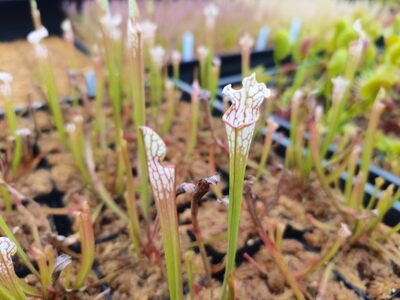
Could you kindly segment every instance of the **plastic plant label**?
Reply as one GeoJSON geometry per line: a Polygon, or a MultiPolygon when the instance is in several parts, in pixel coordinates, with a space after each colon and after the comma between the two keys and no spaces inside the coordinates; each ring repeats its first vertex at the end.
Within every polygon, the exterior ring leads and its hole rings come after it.
{"type": "Polygon", "coordinates": [[[257,40],[255,48],[256,51],[261,51],[267,49],[268,39],[269,31],[268,27],[264,26],[259,30],[259,31],[257,40]]]}

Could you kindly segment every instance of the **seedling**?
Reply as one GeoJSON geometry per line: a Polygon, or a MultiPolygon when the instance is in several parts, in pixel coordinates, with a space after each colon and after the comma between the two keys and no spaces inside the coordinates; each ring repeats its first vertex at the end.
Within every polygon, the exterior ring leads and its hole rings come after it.
{"type": "MultiPolygon", "coordinates": [[[[116,132],[119,132],[122,128],[121,120],[122,98],[122,90],[121,90],[123,58],[122,51],[123,49],[121,39],[122,34],[119,27],[122,21],[121,15],[113,15],[108,11],[102,16],[100,20],[102,31],[103,44],[105,55],[104,59],[108,77],[110,101],[113,110],[114,124],[116,132]]],[[[118,137],[116,141],[118,143],[118,137]]]]}
{"type": "Polygon", "coordinates": [[[353,25],[353,30],[356,31],[358,35],[358,39],[354,41],[349,44],[348,60],[345,72],[345,76],[346,80],[352,81],[358,68],[359,68],[363,58],[365,51],[367,43],[366,36],[362,28],[361,21],[357,20],[353,25]]]}
{"type": "Polygon", "coordinates": [[[176,183],[175,182],[175,166],[171,164],[161,164],[166,154],[166,146],[162,139],[151,129],[147,127],[141,127],[141,137],[145,145],[149,180],[154,194],[156,207],[160,223],[162,237],[166,263],[169,290],[171,299],[182,299],[183,295],[182,287],[180,247],[179,243],[178,222],[175,194],[176,183]]]}
{"type": "Polygon", "coordinates": [[[165,84],[165,91],[167,103],[167,108],[166,117],[163,126],[163,134],[164,134],[168,133],[172,126],[175,115],[175,110],[177,105],[176,101],[177,95],[174,86],[174,82],[170,80],[167,80],[165,84]]]}
{"type": "Polygon", "coordinates": [[[272,118],[269,118],[267,122],[267,129],[263,146],[260,160],[257,171],[256,180],[260,179],[261,176],[266,166],[267,161],[271,147],[272,143],[273,135],[274,135],[276,130],[279,126],[272,118]]]}
{"type": "Polygon", "coordinates": [[[252,48],[254,45],[254,41],[252,37],[248,34],[245,34],[240,38],[239,43],[241,48],[242,66],[242,77],[248,76],[250,72],[250,57],[252,48]]]}
{"type": "Polygon", "coordinates": [[[142,22],[141,21],[140,26],[142,34],[143,44],[144,61],[147,67],[151,62],[151,52],[150,54],[151,49],[155,46],[155,37],[157,28],[156,24],[149,20],[146,20],[142,22]]]}
{"type": "Polygon", "coordinates": [[[85,158],[86,166],[90,176],[90,182],[93,189],[96,194],[104,203],[106,205],[122,220],[126,222],[128,221],[128,218],[124,211],[117,205],[109,192],[103,184],[96,172],[96,168],[94,160],[92,147],[89,139],[85,139],[85,146],[82,150],[85,154],[85,158]]]}
{"type": "Polygon", "coordinates": [[[127,144],[126,140],[122,139],[122,133],[121,136],[120,149],[120,153],[123,159],[125,168],[126,178],[126,184],[127,188],[126,195],[124,196],[127,209],[127,213],[129,221],[129,231],[133,246],[133,250],[138,257],[140,253],[140,243],[139,218],[137,209],[136,204],[136,200],[134,180],[132,172],[132,168],[129,155],[127,144]]]}
{"type": "Polygon", "coordinates": [[[23,152],[22,138],[20,134],[18,134],[18,128],[17,117],[13,105],[11,98],[12,97],[11,92],[11,85],[13,78],[10,74],[4,72],[0,72],[0,80],[2,84],[0,86],[0,92],[4,100],[5,109],[6,113],[6,117],[10,135],[14,142],[14,148],[12,161],[11,165],[13,174],[16,171],[22,160],[23,152]]]}
{"type": "Polygon", "coordinates": [[[36,0],[30,0],[30,6],[32,19],[34,24],[34,28],[37,30],[42,27],[41,17],[40,16],[40,12],[38,9],[36,0]]]}
{"type": "Polygon", "coordinates": [[[206,89],[208,88],[208,81],[209,77],[206,75],[210,74],[208,72],[209,68],[207,65],[209,54],[209,50],[206,46],[202,45],[197,48],[197,55],[199,60],[200,78],[200,83],[203,88],[206,89]]]}
{"type": "Polygon", "coordinates": [[[171,55],[171,59],[173,67],[173,75],[174,83],[176,84],[179,79],[179,65],[182,59],[180,52],[176,50],[174,50],[171,55]]]}
{"type": "Polygon", "coordinates": [[[297,277],[309,275],[323,267],[324,265],[328,264],[333,257],[337,254],[340,249],[345,243],[347,240],[352,234],[352,233],[346,224],[342,223],[337,235],[337,237],[334,243],[320,260],[313,264],[307,269],[302,272],[302,273],[297,275],[297,277]]]}
{"type": "Polygon", "coordinates": [[[80,116],[74,116],[74,122],[66,125],[66,130],[68,134],[70,149],[76,165],[78,168],[85,182],[89,186],[91,186],[91,179],[87,167],[85,163],[85,139],[83,125],[84,127],[83,118],[80,116]]]}
{"type": "MultiPolygon", "coordinates": [[[[143,45],[142,30],[137,20],[138,12],[136,8],[136,1],[129,1],[130,8],[129,10],[130,14],[128,22],[128,41],[127,45],[130,50],[129,60],[131,68],[131,72],[129,74],[129,82],[131,82],[132,87],[130,95],[133,103],[133,119],[136,130],[136,136],[140,136],[140,126],[144,126],[146,122],[145,105],[145,93],[144,70],[143,45]]],[[[138,139],[137,143],[139,163],[140,186],[139,189],[143,212],[146,218],[147,216],[150,204],[148,183],[147,178],[146,153],[142,139],[138,139]]]]}
{"type": "MultiPolygon", "coordinates": [[[[109,95],[113,114],[115,133],[115,142],[118,147],[119,140],[118,135],[122,128],[122,114],[123,104],[122,97],[123,93],[122,88],[122,83],[124,52],[122,37],[122,33],[120,27],[123,18],[118,14],[112,15],[110,10],[106,10],[100,19],[102,37],[104,53],[104,59],[109,87],[109,95]]],[[[123,162],[117,154],[117,169],[116,182],[115,182],[117,194],[121,195],[123,188],[122,182],[123,162]]],[[[102,5],[106,8],[107,5],[102,5]]]]}
{"type": "Polygon", "coordinates": [[[200,105],[199,105],[201,89],[199,84],[197,80],[195,81],[194,81],[192,86],[191,103],[192,108],[191,111],[191,127],[187,148],[187,156],[189,157],[192,153],[196,145],[197,141],[198,126],[199,120],[199,109],[200,105]]]}
{"type": "Polygon", "coordinates": [[[210,76],[209,81],[209,90],[211,94],[211,98],[212,100],[210,103],[210,107],[213,108],[214,106],[214,101],[215,103],[218,88],[218,84],[220,76],[221,62],[221,60],[217,57],[215,57],[212,61],[210,76]]]}
{"type": "Polygon", "coordinates": [[[235,90],[229,85],[223,89],[223,94],[232,101],[232,106],[227,110],[223,116],[227,134],[229,149],[229,200],[228,223],[228,235],[227,233],[228,247],[224,279],[222,290],[222,299],[225,300],[227,296],[227,286],[228,280],[234,269],[239,229],[243,184],[247,160],[255,125],[259,117],[260,107],[265,98],[270,96],[271,92],[264,84],[257,82],[254,74],[242,80],[243,86],[241,90],[235,90]]]}
{"type": "Polygon", "coordinates": [[[77,277],[75,279],[73,286],[76,290],[77,289],[81,288],[84,284],[91,270],[94,259],[95,249],[95,242],[94,237],[92,217],[86,202],[84,204],[82,212],[77,212],[76,216],[76,220],[78,225],[79,233],[81,243],[81,247],[80,266],[77,277]]]}
{"type": "Polygon", "coordinates": [[[195,254],[192,250],[190,250],[185,253],[185,263],[188,280],[189,292],[189,298],[190,300],[194,300],[194,296],[193,277],[193,263],[192,261],[195,254]]]}
{"type": "Polygon", "coordinates": [[[152,102],[153,114],[156,121],[158,124],[159,112],[162,100],[163,90],[163,78],[162,71],[164,62],[165,50],[161,46],[157,46],[150,49],[150,94],[152,102]]]}
{"type": "Polygon", "coordinates": [[[205,19],[205,23],[207,31],[206,38],[207,36],[207,46],[211,52],[212,56],[214,52],[214,50],[213,52],[214,44],[214,36],[216,20],[219,14],[219,10],[217,6],[213,3],[209,3],[204,7],[203,12],[205,19]]]}
{"type": "Polygon", "coordinates": [[[42,45],[42,40],[48,36],[49,34],[46,28],[42,26],[29,34],[27,38],[28,42],[32,44],[35,50],[36,55],[38,62],[38,69],[41,87],[45,93],[47,97],[49,104],[50,110],[53,116],[59,138],[60,138],[64,145],[67,145],[67,142],[65,130],[64,121],[61,110],[60,104],[58,101],[58,96],[56,80],[54,76],[53,69],[50,63],[48,56],[48,50],[46,46],[42,45]]]}
{"type": "Polygon", "coordinates": [[[35,248],[32,249],[33,256],[38,266],[40,275],[41,286],[42,294],[44,299],[49,299],[53,298],[52,292],[53,290],[54,284],[60,274],[62,270],[59,265],[59,270],[57,271],[58,275],[53,273],[55,269],[56,257],[56,253],[51,245],[46,245],[43,249],[35,248]]]}
{"type": "Polygon", "coordinates": [[[94,62],[95,74],[96,81],[95,98],[95,118],[94,131],[96,136],[99,140],[100,148],[103,149],[106,147],[105,118],[103,108],[104,86],[105,78],[102,64],[101,59],[99,55],[95,53],[93,58],[94,62]]]}
{"type": "Polygon", "coordinates": [[[69,66],[70,70],[75,70],[77,67],[77,60],[76,62],[74,43],[75,41],[74,34],[71,22],[69,19],[65,19],[61,24],[61,28],[63,32],[63,36],[64,40],[68,43],[69,61],[69,66]]]}

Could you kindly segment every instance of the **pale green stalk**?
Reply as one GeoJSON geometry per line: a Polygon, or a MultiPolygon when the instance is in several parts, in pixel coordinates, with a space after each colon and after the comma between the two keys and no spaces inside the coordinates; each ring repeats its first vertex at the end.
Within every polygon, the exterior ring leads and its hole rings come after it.
{"type": "Polygon", "coordinates": [[[166,116],[162,131],[164,135],[168,133],[172,126],[175,115],[176,103],[176,95],[173,82],[169,80],[167,80],[166,85],[166,89],[167,109],[166,116]]]}
{"type": "MultiPolygon", "coordinates": [[[[95,243],[94,234],[93,230],[92,217],[90,213],[85,211],[86,212],[79,212],[76,217],[78,226],[81,245],[80,266],[78,273],[73,284],[74,289],[78,289],[83,286],[91,270],[94,261],[95,249],[95,243]]],[[[86,206],[86,210],[88,209],[86,206]]]]}
{"type": "Polygon", "coordinates": [[[123,221],[128,222],[128,218],[121,208],[117,205],[112,197],[98,177],[95,168],[95,164],[93,156],[93,153],[90,141],[91,140],[85,139],[85,158],[87,167],[91,180],[91,185],[93,189],[96,194],[103,202],[110,209],[123,221]]]}
{"type": "Polygon", "coordinates": [[[329,262],[331,263],[328,263],[324,271],[319,285],[317,298],[315,299],[324,299],[326,294],[327,290],[328,283],[332,275],[332,271],[334,266],[334,262],[329,262]]]}
{"type": "Polygon", "coordinates": [[[11,100],[10,99],[6,99],[5,104],[5,108],[7,124],[11,135],[14,139],[14,148],[12,162],[11,167],[12,165],[12,171],[14,174],[16,170],[19,166],[22,160],[23,155],[23,151],[22,138],[17,133],[18,128],[17,117],[11,100]]]}
{"type": "Polygon", "coordinates": [[[393,185],[391,185],[384,191],[383,191],[379,200],[376,210],[371,213],[377,214],[376,216],[367,221],[359,220],[356,223],[356,228],[352,237],[351,242],[356,242],[359,237],[364,233],[368,233],[373,236],[373,240],[375,240],[375,236],[374,230],[382,220],[387,211],[391,208],[394,203],[391,199],[393,192],[393,185]]]}
{"type": "Polygon", "coordinates": [[[122,70],[121,65],[122,54],[119,49],[120,43],[109,38],[105,36],[104,38],[105,48],[106,53],[105,56],[105,65],[107,70],[109,85],[109,92],[111,105],[112,105],[115,130],[118,133],[121,129],[122,124],[121,115],[122,101],[121,94],[122,96],[121,85],[121,74],[122,70]]]}
{"type": "Polygon", "coordinates": [[[261,155],[261,157],[257,170],[256,180],[259,180],[265,168],[269,154],[271,148],[273,136],[275,132],[279,125],[271,118],[267,120],[267,131],[265,137],[261,155]]]}
{"type": "Polygon", "coordinates": [[[227,289],[228,279],[233,276],[238,238],[243,186],[247,160],[255,125],[259,116],[259,108],[265,97],[270,97],[270,92],[264,84],[257,83],[254,74],[249,77],[244,78],[242,82],[243,86],[241,90],[233,90],[230,84],[223,89],[223,93],[232,101],[232,105],[224,115],[223,120],[225,124],[228,139],[229,149],[229,197],[228,220],[228,231],[227,235],[228,245],[226,259],[224,279],[221,300],[227,299],[227,289]],[[251,89],[252,94],[249,93],[251,89]]]}
{"type": "Polygon", "coordinates": [[[42,26],[40,12],[38,9],[37,5],[36,0],[30,0],[30,4],[31,14],[34,25],[35,30],[39,29],[42,26]]]}
{"type": "Polygon", "coordinates": [[[200,84],[203,89],[209,89],[209,83],[208,81],[210,77],[208,75],[207,65],[209,54],[209,49],[204,46],[199,46],[197,50],[198,55],[199,59],[199,64],[200,80],[200,84]]]}
{"type": "Polygon", "coordinates": [[[294,153],[294,157],[295,165],[297,170],[302,170],[302,166],[304,165],[303,156],[304,139],[305,127],[303,123],[299,123],[296,128],[295,132],[294,149],[295,149],[294,153]]]}
{"type": "Polygon", "coordinates": [[[390,185],[387,189],[383,191],[377,205],[377,216],[370,221],[366,226],[367,233],[368,232],[372,232],[378,225],[383,220],[384,216],[389,209],[391,208],[394,203],[392,199],[393,194],[394,190],[394,186],[390,185]]]}
{"type": "Polygon", "coordinates": [[[350,155],[350,157],[347,169],[347,176],[345,184],[345,205],[349,207],[350,202],[351,192],[353,185],[353,181],[354,177],[360,150],[359,148],[355,148],[350,155]]]}
{"type": "MultiPolygon", "coordinates": [[[[7,287],[0,286],[0,298],[4,300],[14,300],[18,299],[7,287]]],[[[27,298],[23,298],[21,299],[25,299],[27,298]]]]}
{"type": "Polygon", "coordinates": [[[371,210],[374,206],[377,198],[378,193],[379,192],[384,183],[384,179],[381,177],[377,177],[375,180],[375,184],[373,193],[366,208],[367,211],[371,210]]]}
{"type": "Polygon", "coordinates": [[[303,62],[298,65],[292,86],[289,89],[284,92],[280,100],[284,107],[286,107],[289,101],[293,96],[296,91],[302,87],[306,78],[306,74],[308,69],[310,66],[309,62],[306,58],[303,62]]]}
{"type": "Polygon", "coordinates": [[[197,142],[197,135],[199,119],[199,99],[201,91],[198,81],[194,81],[193,86],[192,84],[191,106],[191,126],[190,133],[187,146],[187,151],[186,153],[188,157],[192,154],[197,142]]]}
{"type": "Polygon", "coordinates": [[[365,134],[365,138],[362,156],[361,159],[361,163],[360,170],[368,175],[369,168],[372,158],[373,151],[377,140],[377,129],[381,114],[382,114],[384,107],[380,100],[383,96],[383,94],[379,93],[372,108],[372,110],[367,129],[365,134]]]}
{"type": "Polygon", "coordinates": [[[48,290],[51,286],[52,282],[51,274],[52,272],[52,268],[48,265],[47,260],[45,255],[41,250],[35,249],[34,250],[34,256],[39,268],[40,277],[41,283],[42,295],[44,299],[48,299],[48,290]]]}
{"type": "Polygon", "coordinates": [[[335,137],[339,134],[339,131],[341,123],[341,117],[345,108],[346,108],[348,95],[350,91],[350,81],[346,80],[341,77],[337,77],[332,80],[333,84],[332,99],[332,104],[331,108],[328,112],[327,123],[327,132],[324,138],[320,153],[322,158],[324,158],[333,142],[335,137]]]}
{"type": "Polygon", "coordinates": [[[164,50],[161,46],[157,46],[149,50],[151,54],[150,65],[150,76],[149,80],[150,84],[150,97],[152,102],[153,110],[152,108],[153,114],[158,127],[159,123],[158,124],[160,108],[162,103],[163,81],[162,68],[163,64],[164,50]]]}
{"type": "Polygon", "coordinates": [[[218,85],[220,76],[220,72],[221,62],[219,58],[215,58],[211,67],[210,78],[209,90],[211,94],[210,96],[211,98],[210,104],[210,109],[213,109],[217,94],[218,89],[218,85]]]}
{"type": "Polygon", "coordinates": [[[275,244],[277,251],[281,252],[282,250],[283,235],[285,230],[285,225],[282,224],[278,224],[276,229],[276,233],[275,244]]]}
{"type": "Polygon", "coordinates": [[[185,253],[185,262],[187,275],[188,279],[189,297],[190,300],[194,300],[193,281],[193,263],[192,261],[195,254],[193,251],[190,250],[185,253]]]}
{"type": "Polygon", "coordinates": [[[399,232],[400,230],[400,223],[397,224],[397,225],[393,227],[386,233],[379,238],[380,240],[384,240],[388,238],[392,235],[399,232]]]}
{"type": "Polygon", "coordinates": [[[0,188],[2,199],[4,203],[7,214],[8,213],[12,211],[12,199],[11,195],[8,190],[6,186],[2,185],[1,184],[0,188]]]}
{"type": "MultiPolygon", "coordinates": [[[[105,54],[105,66],[107,71],[109,87],[109,95],[113,114],[116,142],[117,147],[119,142],[118,134],[122,129],[122,95],[123,51],[123,44],[121,39],[118,35],[119,29],[118,25],[109,24],[107,20],[109,18],[113,18],[108,11],[103,17],[102,24],[103,39],[105,54]]],[[[122,181],[123,175],[123,166],[118,154],[116,158],[117,164],[117,171],[115,185],[117,194],[120,195],[123,190],[123,185],[122,181]]]]}
{"type": "Polygon", "coordinates": [[[240,37],[239,44],[241,48],[241,64],[242,78],[243,78],[250,75],[250,60],[252,48],[254,45],[254,41],[252,37],[248,34],[244,34],[241,38],[240,37]]]}
{"type": "Polygon", "coordinates": [[[166,147],[163,141],[154,131],[147,127],[141,127],[141,136],[146,148],[148,173],[151,186],[154,194],[157,213],[159,218],[164,249],[169,289],[171,299],[178,300],[183,299],[182,277],[181,262],[177,211],[175,195],[176,190],[175,179],[175,166],[171,164],[162,164],[161,162],[166,154],[166,147]]]}
{"type": "Polygon", "coordinates": [[[96,82],[95,108],[95,132],[100,141],[100,145],[103,150],[106,146],[105,127],[105,118],[103,110],[102,103],[104,95],[104,75],[101,67],[99,61],[95,62],[96,82]]]}
{"type": "MultiPolygon", "coordinates": [[[[133,104],[133,119],[136,130],[136,137],[140,136],[140,127],[145,125],[146,121],[145,102],[145,93],[144,70],[143,49],[142,32],[136,20],[131,17],[128,22],[131,30],[128,30],[128,41],[129,53],[131,53],[130,60],[131,64],[130,81],[132,85],[132,93],[131,97],[133,104]]],[[[142,208],[144,216],[147,217],[150,205],[149,185],[147,181],[148,173],[147,175],[146,155],[143,140],[138,137],[137,142],[139,165],[139,171],[140,185],[139,190],[142,208]]]]}
{"type": "Polygon", "coordinates": [[[329,249],[325,255],[314,265],[313,265],[298,275],[304,277],[311,274],[316,271],[317,271],[325,265],[329,263],[332,258],[337,254],[339,250],[349,237],[351,236],[351,232],[347,226],[343,223],[342,223],[336,239],[334,243],[329,249]]]}
{"type": "Polygon", "coordinates": [[[92,186],[91,181],[90,175],[85,162],[85,137],[83,131],[83,119],[77,118],[75,123],[68,124],[67,127],[69,138],[69,142],[70,148],[74,161],[80,172],[83,179],[88,186],[92,186]]]}
{"type": "Polygon", "coordinates": [[[309,152],[310,151],[313,164],[319,180],[325,192],[329,198],[336,209],[340,210],[340,206],[332,192],[326,177],[324,169],[322,165],[322,160],[320,156],[320,141],[319,124],[314,121],[314,122],[310,124],[309,152]]]}
{"type": "Polygon", "coordinates": [[[136,205],[136,199],[135,192],[134,179],[132,173],[132,167],[130,161],[129,154],[126,141],[122,138],[122,134],[120,134],[121,138],[120,147],[121,156],[122,156],[125,167],[127,191],[125,197],[124,197],[127,209],[127,213],[129,220],[129,229],[130,237],[132,241],[134,253],[138,256],[140,255],[140,245],[139,240],[140,236],[139,229],[139,220],[138,213],[136,205]]]}
{"type": "MultiPolygon", "coordinates": [[[[300,102],[303,94],[300,90],[296,91],[292,99],[291,106],[291,128],[297,128],[297,127],[299,120],[299,110],[300,102]]],[[[288,168],[292,168],[294,167],[295,159],[295,153],[296,149],[295,145],[296,135],[296,130],[291,130],[290,133],[290,143],[286,151],[285,160],[285,166],[288,168]]]]}
{"type": "Polygon", "coordinates": [[[48,59],[40,61],[40,69],[42,77],[42,83],[43,87],[48,99],[49,106],[51,111],[58,135],[63,144],[67,145],[66,135],[64,122],[60,105],[57,95],[58,94],[57,89],[55,77],[52,68],[48,59]]]}

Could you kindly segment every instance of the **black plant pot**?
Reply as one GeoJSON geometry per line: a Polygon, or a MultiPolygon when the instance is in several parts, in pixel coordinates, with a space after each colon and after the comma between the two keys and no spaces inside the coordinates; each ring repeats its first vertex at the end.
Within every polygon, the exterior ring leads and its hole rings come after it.
{"type": "MultiPolygon", "coordinates": [[[[30,5],[29,0],[2,0],[0,3],[0,41],[9,41],[19,39],[25,39],[26,37],[34,28],[30,11],[30,5]]],[[[41,13],[41,17],[43,24],[48,30],[51,35],[61,35],[61,30],[60,26],[65,17],[62,7],[63,0],[37,0],[38,7],[41,13]]]]}

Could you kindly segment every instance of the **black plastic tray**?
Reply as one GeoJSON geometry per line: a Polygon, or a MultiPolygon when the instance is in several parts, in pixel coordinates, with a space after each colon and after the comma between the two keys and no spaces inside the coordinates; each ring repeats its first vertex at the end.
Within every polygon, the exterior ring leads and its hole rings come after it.
{"type": "MultiPolygon", "coordinates": [[[[400,178],[374,165],[370,166],[368,181],[365,187],[365,202],[367,203],[374,191],[374,180],[379,176],[385,179],[384,188],[391,184],[393,184],[397,190],[400,188],[400,178]]],[[[271,115],[278,124],[280,126],[274,136],[274,141],[279,143],[283,149],[277,152],[283,157],[289,144],[290,124],[289,122],[275,115],[271,115]]],[[[387,213],[384,219],[385,223],[390,226],[395,226],[400,220],[400,201],[398,201],[387,213]]],[[[176,84],[183,94],[183,98],[189,101],[192,87],[188,83],[179,80],[176,84]]],[[[214,101],[213,114],[220,116],[223,112],[223,107],[220,94],[217,101],[214,101]]],[[[343,172],[339,178],[343,187],[347,177],[347,172],[343,172]]],[[[332,153],[336,150],[333,146],[328,150],[332,153]]]]}
{"type": "MultiPolygon", "coordinates": [[[[225,78],[233,74],[234,75],[241,73],[241,54],[224,54],[217,57],[221,60],[220,78],[225,78]]],[[[267,68],[274,66],[273,53],[274,49],[267,49],[267,50],[252,52],[250,62],[252,68],[258,66],[263,66],[267,68]]],[[[198,70],[199,66],[199,61],[197,60],[186,62],[181,62],[179,69],[180,75],[180,79],[188,83],[194,82],[195,75],[198,70]]],[[[172,76],[172,64],[167,67],[169,76],[172,76]]]]}

